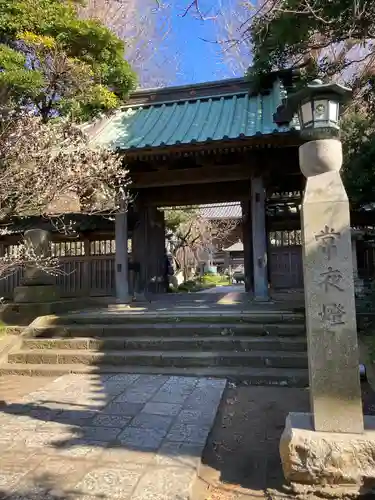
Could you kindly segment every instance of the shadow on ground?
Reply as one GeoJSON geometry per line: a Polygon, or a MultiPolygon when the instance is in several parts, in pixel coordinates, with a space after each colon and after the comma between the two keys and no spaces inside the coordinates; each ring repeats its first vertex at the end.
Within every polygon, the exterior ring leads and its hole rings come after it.
{"type": "Polygon", "coordinates": [[[187,500],[196,475],[196,470],[226,382],[202,378],[155,376],[127,374],[111,375],[91,374],[87,375],[65,375],[26,395],[19,401],[8,394],[0,406],[0,498],[37,500],[76,499],[92,500],[96,498],[131,500],[166,498],[176,500],[187,500]]]}
{"type": "MultiPolygon", "coordinates": [[[[307,389],[301,389],[274,387],[254,387],[244,386],[234,387],[229,384],[224,392],[215,423],[207,443],[202,460],[203,464],[200,471],[201,484],[195,500],[214,500],[277,499],[294,498],[285,484],[279,453],[279,441],[284,428],[286,415],[291,411],[300,412],[309,411],[309,394],[307,389]]],[[[362,383],[363,412],[368,415],[375,415],[375,394],[367,383],[362,383]]],[[[375,498],[371,495],[362,498],[375,498]]]]}

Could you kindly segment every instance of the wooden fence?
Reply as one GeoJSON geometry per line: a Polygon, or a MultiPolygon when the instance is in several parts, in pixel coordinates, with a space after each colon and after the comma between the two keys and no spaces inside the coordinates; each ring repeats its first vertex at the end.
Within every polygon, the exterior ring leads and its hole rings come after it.
{"type": "MultiPolygon", "coordinates": [[[[52,242],[51,247],[52,255],[59,259],[59,265],[55,279],[60,288],[61,297],[102,296],[115,295],[115,239],[109,239],[96,240],[60,241],[52,242]]],[[[21,284],[24,270],[20,269],[0,281],[0,297],[12,300],[14,288],[21,284]]],[[[10,244],[2,243],[0,250],[4,256],[17,252],[17,244],[10,244]]]]}

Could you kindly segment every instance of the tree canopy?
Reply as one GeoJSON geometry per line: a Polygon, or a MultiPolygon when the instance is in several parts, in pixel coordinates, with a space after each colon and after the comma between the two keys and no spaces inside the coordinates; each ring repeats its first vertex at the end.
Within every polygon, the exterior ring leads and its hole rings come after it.
{"type": "Polygon", "coordinates": [[[248,14],[241,26],[238,35],[239,41],[248,44],[249,61],[253,61],[247,75],[256,80],[276,70],[291,69],[298,70],[299,78],[297,84],[301,85],[317,77],[327,80],[333,80],[349,86],[353,89],[353,100],[345,111],[342,120],[342,136],[344,152],[343,178],[353,207],[358,207],[375,202],[375,57],[375,3],[370,0],[283,0],[265,0],[255,6],[250,2],[244,2],[242,9],[246,8],[248,14]]]}
{"type": "Polygon", "coordinates": [[[118,107],[135,86],[136,80],[135,74],[124,57],[125,44],[109,29],[96,20],[78,18],[77,7],[73,2],[62,2],[58,0],[0,0],[0,85],[7,87],[11,98],[15,103],[34,108],[45,121],[58,115],[69,115],[77,119],[86,119],[98,113],[118,107]]]}

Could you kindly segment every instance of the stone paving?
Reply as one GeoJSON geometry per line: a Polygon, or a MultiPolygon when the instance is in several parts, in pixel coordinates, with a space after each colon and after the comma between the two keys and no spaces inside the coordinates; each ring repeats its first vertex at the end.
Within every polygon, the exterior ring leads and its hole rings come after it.
{"type": "Polygon", "coordinates": [[[198,378],[136,375],[132,374],[98,375],[65,375],[16,400],[9,398],[0,404],[0,499],[19,500],[92,500],[96,499],[133,500],[188,500],[196,475],[196,471],[225,386],[226,380],[198,378]]]}

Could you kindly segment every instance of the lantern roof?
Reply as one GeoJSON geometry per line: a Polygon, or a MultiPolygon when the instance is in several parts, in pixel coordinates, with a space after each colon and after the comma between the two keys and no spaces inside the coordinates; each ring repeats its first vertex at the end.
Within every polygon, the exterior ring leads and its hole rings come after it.
{"type": "Polygon", "coordinates": [[[295,114],[300,103],[317,98],[334,98],[340,103],[344,103],[350,100],[352,93],[351,89],[335,82],[327,83],[323,83],[320,79],[316,79],[296,92],[291,94],[284,98],[282,104],[278,107],[276,112],[274,115],[274,121],[278,126],[287,125],[292,121],[295,114]]]}

